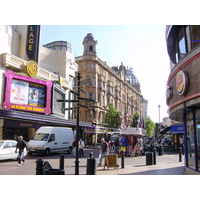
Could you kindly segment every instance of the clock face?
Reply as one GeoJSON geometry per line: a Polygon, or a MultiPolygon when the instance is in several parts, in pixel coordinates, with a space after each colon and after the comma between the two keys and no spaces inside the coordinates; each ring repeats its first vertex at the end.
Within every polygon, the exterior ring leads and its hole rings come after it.
{"type": "Polygon", "coordinates": [[[89,64],[89,66],[88,64],[89,68],[93,69],[92,68],[94,67],[93,64],[89,64]]]}

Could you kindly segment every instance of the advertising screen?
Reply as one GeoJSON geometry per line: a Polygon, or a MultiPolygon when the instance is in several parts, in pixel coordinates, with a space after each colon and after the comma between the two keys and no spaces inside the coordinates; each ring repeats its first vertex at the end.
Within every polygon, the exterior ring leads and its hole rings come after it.
{"type": "Polygon", "coordinates": [[[38,112],[48,114],[52,113],[51,112],[51,94],[52,82],[48,80],[49,81],[46,81],[29,77],[20,75],[12,72],[13,71],[8,70],[6,73],[6,83],[5,100],[3,104],[4,108],[7,109],[11,109],[22,110],[32,112],[38,112]]]}

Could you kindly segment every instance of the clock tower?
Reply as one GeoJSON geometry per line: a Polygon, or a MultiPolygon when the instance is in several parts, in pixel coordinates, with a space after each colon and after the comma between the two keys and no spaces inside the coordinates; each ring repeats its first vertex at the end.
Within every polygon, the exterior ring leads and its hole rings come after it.
{"type": "Polygon", "coordinates": [[[96,51],[96,47],[97,41],[94,37],[92,33],[88,33],[86,37],[85,35],[84,41],[83,39],[84,51],[83,55],[87,55],[96,56],[97,52],[96,51]]]}

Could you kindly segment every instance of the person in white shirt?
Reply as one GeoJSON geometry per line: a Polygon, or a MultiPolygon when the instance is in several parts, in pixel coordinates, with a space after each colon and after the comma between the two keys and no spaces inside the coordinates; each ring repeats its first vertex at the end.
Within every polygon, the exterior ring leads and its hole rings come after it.
{"type": "Polygon", "coordinates": [[[82,139],[81,137],[78,143],[79,147],[79,157],[84,157],[84,153],[83,150],[85,146],[85,144],[83,140],[82,139]]]}

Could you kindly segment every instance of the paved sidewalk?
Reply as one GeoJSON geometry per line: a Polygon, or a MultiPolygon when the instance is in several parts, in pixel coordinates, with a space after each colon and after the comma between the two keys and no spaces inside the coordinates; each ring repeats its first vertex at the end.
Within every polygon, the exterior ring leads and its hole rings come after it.
{"type": "MultiPolygon", "coordinates": [[[[179,153],[170,152],[164,152],[164,156],[156,156],[156,165],[146,165],[146,156],[144,155],[141,157],[124,157],[124,168],[121,167],[121,158],[118,158],[119,169],[111,168],[107,169],[107,167],[104,168],[103,166],[96,168],[96,175],[185,175],[184,158],[182,155],[182,162],[179,162],[179,153]]],[[[48,161],[53,168],[58,169],[59,167],[59,155],[54,155],[47,157],[34,155],[36,156],[28,156],[26,160],[27,160],[27,164],[17,167],[17,161],[0,162],[0,175],[36,175],[36,161],[39,157],[43,159],[43,161],[48,161]]],[[[79,159],[79,175],[86,175],[87,167],[87,159],[90,153],[92,152],[97,164],[98,164],[99,149],[97,146],[96,149],[87,147],[84,151],[84,157],[79,159]]],[[[75,157],[71,154],[65,154],[64,167],[65,175],[75,175],[75,157]]],[[[102,163],[104,165],[104,159],[102,163]]]]}
{"type": "MultiPolygon", "coordinates": [[[[96,175],[185,175],[184,158],[184,156],[182,156],[182,162],[179,162],[179,155],[178,153],[170,152],[164,152],[164,155],[160,156],[159,157],[157,153],[156,155],[156,164],[154,165],[146,165],[146,156],[144,155],[141,157],[125,157],[124,160],[124,168],[121,168],[121,158],[118,158],[119,169],[111,168],[107,169],[107,167],[101,166],[102,167],[97,167],[96,175]]],[[[79,173],[81,175],[86,175],[87,158],[80,158],[79,173]]],[[[98,164],[98,149],[95,150],[92,150],[93,154],[94,154],[94,158],[96,158],[98,164]]],[[[85,150],[85,155],[89,155],[90,149],[86,149],[88,150],[85,150]]],[[[66,174],[70,174],[70,168],[66,169],[66,174]]],[[[104,161],[104,159],[102,163],[103,165],[104,161]]],[[[74,170],[73,173],[74,175],[74,170]]]]}

